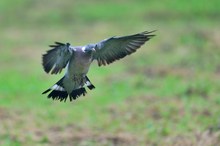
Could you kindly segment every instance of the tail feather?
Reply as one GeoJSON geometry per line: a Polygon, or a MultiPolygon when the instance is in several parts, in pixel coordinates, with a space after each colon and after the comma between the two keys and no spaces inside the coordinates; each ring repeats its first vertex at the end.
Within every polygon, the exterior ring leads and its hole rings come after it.
{"type": "MultiPolygon", "coordinates": [[[[66,91],[63,83],[64,79],[64,77],[61,79],[55,84],[50,88],[43,92],[42,94],[46,94],[46,93],[50,92],[47,97],[49,98],[53,98],[51,99],[56,100],[64,101],[64,103],[67,99],[69,94],[69,97],[70,101],[74,100],[81,96],[81,95],[85,96],[87,92],[85,88],[83,87],[81,87],[77,89],[75,89],[70,93],[66,91]]],[[[86,81],[84,86],[88,87],[91,90],[95,88],[95,87],[90,81],[86,75],[86,81]]]]}
{"type": "Polygon", "coordinates": [[[58,100],[63,101],[64,100],[65,102],[68,96],[68,93],[65,91],[59,91],[53,90],[48,96],[48,98],[52,98],[54,100],[58,100]]]}
{"type": "Polygon", "coordinates": [[[85,96],[87,92],[85,88],[78,88],[80,89],[73,90],[69,96],[70,97],[70,101],[77,99],[78,97],[82,95],[85,96]]]}

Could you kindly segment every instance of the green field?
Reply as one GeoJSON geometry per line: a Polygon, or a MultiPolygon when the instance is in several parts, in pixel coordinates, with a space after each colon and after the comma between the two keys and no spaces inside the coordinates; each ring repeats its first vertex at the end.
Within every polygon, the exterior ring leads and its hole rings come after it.
{"type": "Polygon", "coordinates": [[[56,0],[52,1],[0,0],[0,68],[0,146],[7,146],[55,146],[143,146],[220,146],[220,7],[220,0],[194,0],[190,1],[168,0],[161,1],[145,0],[126,0],[100,1],[96,0],[86,1],[73,1],[69,0],[63,1],[56,0]],[[63,76],[64,72],[57,76],[45,74],[41,64],[41,56],[49,49],[48,45],[53,44],[54,41],[69,42],[75,46],[98,42],[108,37],[132,34],[146,30],[156,30],[156,36],[134,54],[105,67],[98,67],[97,62],[93,62],[88,76],[97,89],[88,92],[85,97],[81,97],[72,102],[65,102],[54,101],[40,94],[51,86],[63,76]]]}

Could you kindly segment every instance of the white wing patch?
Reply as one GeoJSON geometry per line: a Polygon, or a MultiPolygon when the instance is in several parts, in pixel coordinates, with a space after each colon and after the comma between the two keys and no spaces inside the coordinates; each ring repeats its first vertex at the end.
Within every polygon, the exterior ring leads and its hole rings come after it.
{"type": "Polygon", "coordinates": [[[92,84],[88,81],[86,81],[85,84],[86,86],[90,86],[92,84]]]}
{"type": "Polygon", "coordinates": [[[87,47],[83,46],[82,49],[83,52],[85,52],[85,48],[87,47]]]}
{"type": "Polygon", "coordinates": [[[50,88],[53,90],[62,91],[64,91],[66,90],[62,87],[56,84],[50,88]]]}

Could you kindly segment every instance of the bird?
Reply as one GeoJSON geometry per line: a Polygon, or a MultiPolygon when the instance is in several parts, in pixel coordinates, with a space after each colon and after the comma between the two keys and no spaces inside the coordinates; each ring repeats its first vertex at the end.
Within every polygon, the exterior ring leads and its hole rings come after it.
{"type": "Polygon", "coordinates": [[[104,66],[112,63],[117,60],[124,58],[124,57],[133,53],[153,37],[155,36],[154,31],[145,31],[143,32],[125,36],[114,36],[103,40],[97,43],[91,44],[93,43],[83,46],[73,46],[69,43],[65,43],[57,42],[53,45],[49,45],[52,49],[48,50],[45,54],[42,55],[42,65],[45,72],[49,74],[56,74],[61,73],[62,69],[66,68],[64,76],[56,83],[48,89],[41,94],[50,93],[46,96],[54,100],[65,101],[69,98],[70,102],[74,100],[81,96],[85,96],[87,93],[86,88],[92,90],[96,88],[91,82],[87,76],[91,64],[95,59],[99,66],[104,66]]]}

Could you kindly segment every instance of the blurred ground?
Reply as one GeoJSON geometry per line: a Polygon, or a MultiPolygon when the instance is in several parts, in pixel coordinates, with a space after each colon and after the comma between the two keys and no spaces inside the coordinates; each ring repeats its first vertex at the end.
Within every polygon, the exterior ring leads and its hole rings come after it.
{"type": "Polygon", "coordinates": [[[182,1],[172,0],[164,0],[163,2],[147,0],[127,1],[122,0],[118,1],[101,2],[97,0],[85,1],[57,1],[49,2],[21,0],[13,1],[4,0],[0,2],[0,49],[0,141],[0,145],[8,146],[39,145],[45,146],[52,145],[77,145],[81,146],[94,145],[121,145],[141,145],[157,146],[161,145],[172,146],[215,146],[220,145],[220,133],[219,129],[220,119],[220,48],[220,32],[219,28],[220,16],[220,2],[216,0],[211,1],[203,0],[182,1]],[[47,75],[43,70],[41,64],[41,56],[54,41],[69,42],[73,45],[82,45],[99,41],[105,38],[117,35],[128,35],[147,30],[157,30],[156,37],[151,40],[136,53],[126,58],[108,66],[99,68],[94,61],[88,76],[95,85],[96,89],[88,93],[85,97],[81,97],[73,102],[62,103],[50,100],[40,93],[57,81],[63,74],[56,76],[47,75]]]}

